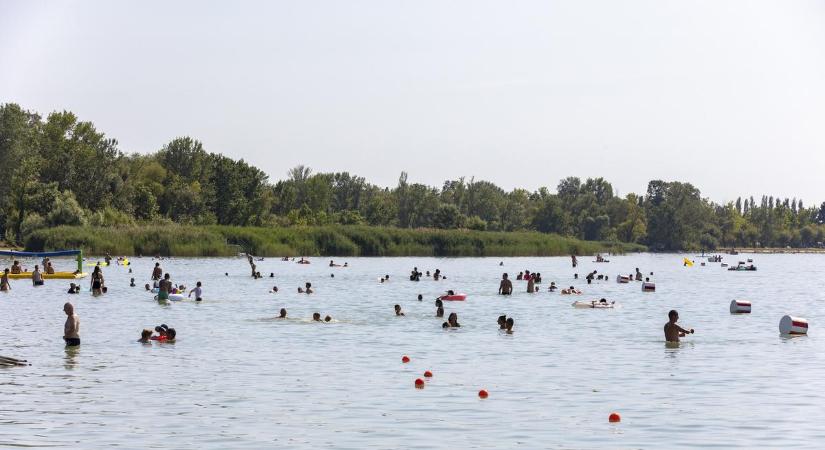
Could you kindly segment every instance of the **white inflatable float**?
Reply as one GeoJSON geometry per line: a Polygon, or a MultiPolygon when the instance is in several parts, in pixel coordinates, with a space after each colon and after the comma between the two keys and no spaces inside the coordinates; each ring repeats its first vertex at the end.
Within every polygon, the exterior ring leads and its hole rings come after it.
{"type": "Polygon", "coordinates": [[[780,334],[787,335],[795,335],[797,336],[806,335],[808,330],[808,324],[807,319],[786,315],[781,318],[779,325],[780,334]]]}
{"type": "Polygon", "coordinates": [[[738,314],[751,313],[751,302],[742,300],[732,300],[730,304],[730,314],[738,314]]]}
{"type": "Polygon", "coordinates": [[[617,306],[614,302],[610,303],[606,303],[595,300],[591,301],[577,301],[572,303],[572,307],[579,309],[611,309],[617,306]]]}
{"type": "MultiPolygon", "coordinates": [[[[186,296],[182,294],[169,294],[167,300],[172,301],[181,301],[186,299],[186,296]]],[[[154,298],[155,300],[159,300],[159,296],[155,296],[154,298]]]]}

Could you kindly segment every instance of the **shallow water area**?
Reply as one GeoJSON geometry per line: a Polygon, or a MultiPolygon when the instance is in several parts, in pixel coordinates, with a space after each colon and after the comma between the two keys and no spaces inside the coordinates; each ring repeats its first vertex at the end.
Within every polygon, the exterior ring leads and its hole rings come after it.
{"type": "MultiPolygon", "coordinates": [[[[328,266],[329,258],[312,258],[310,266],[269,259],[255,262],[264,279],[251,279],[245,258],[167,258],[159,262],[177,284],[203,281],[204,301],[157,302],[144,288],[156,260],[133,257],[131,267],[104,267],[109,294],[94,298],[89,291],[90,278],[80,280],[83,293],[67,295],[69,280],[47,280],[45,286],[33,288],[29,280],[12,280],[12,292],[0,293],[1,355],[27,359],[32,366],[0,368],[0,446],[164,448],[423,448],[444,447],[493,448],[816,447],[825,434],[820,418],[825,400],[823,289],[825,255],[725,255],[726,264],[753,257],[757,272],[730,272],[713,263],[684,267],[681,254],[609,256],[610,263],[595,264],[586,256],[574,270],[568,258],[333,258],[348,268],[328,266]],[[62,339],[64,301],[73,302],[81,319],[81,347],[65,349],[62,339]],[[678,346],[665,346],[662,329],[670,309],[679,310],[681,326],[697,330],[678,346]],[[785,313],[806,318],[811,326],[807,337],[780,337],[777,324],[785,313]],[[139,344],[140,331],[164,323],[178,330],[176,343],[139,344]],[[642,293],[640,283],[618,284],[615,276],[634,272],[654,273],[656,293],[642,293]],[[468,294],[465,302],[445,302],[445,318],[435,318],[434,298],[449,289],[468,294]],[[526,283],[514,278],[523,269],[541,272],[540,293],[526,294],[526,283]],[[572,302],[603,298],[618,303],[615,309],[576,309],[572,302]],[[422,272],[440,269],[447,280],[407,280],[414,265],[422,272]],[[495,295],[502,272],[509,272],[516,292],[508,298],[495,295]],[[731,315],[728,308],[734,298],[753,302],[752,314],[731,315]],[[516,320],[513,335],[500,333],[495,319],[503,313],[516,320]],[[579,296],[547,292],[551,281],[562,287],[573,285],[585,292],[579,296]],[[457,313],[462,328],[445,330],[440,325],[452,311],[457,313]],[[610,276],[589,286],[583,278],[592,269],[610,276]],[[426,369],[434,372],[423,390],[413,386],[426,369]],[[310,321],[314,311],[334,319],[330,324],[310,321]],[[296,291],[310,281],[316,292],[310,296],[296,291]],[[623,416],[620,423],[607,422],[614,410],[623,416]],[[276,319],[280,307],[288,310],[288,320],[276,319]],[[406,316],[395,317],[393,305],[400,304],[406,316]],[[478,399],[479,389],[490,391],[488,399],[478,399]]],[[[72,269],[70,259],[57,259],[57,269],[72,269]]]]}

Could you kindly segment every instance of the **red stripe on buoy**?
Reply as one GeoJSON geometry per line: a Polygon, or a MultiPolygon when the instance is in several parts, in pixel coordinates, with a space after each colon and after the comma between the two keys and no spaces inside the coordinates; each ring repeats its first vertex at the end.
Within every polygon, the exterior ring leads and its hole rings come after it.
{"type": "Polygon", "coordinates": [[[793,321],[791,326],[795,326],[804,328],[808,328],[808,324],[805,322],[799,322],[793,321]]]}

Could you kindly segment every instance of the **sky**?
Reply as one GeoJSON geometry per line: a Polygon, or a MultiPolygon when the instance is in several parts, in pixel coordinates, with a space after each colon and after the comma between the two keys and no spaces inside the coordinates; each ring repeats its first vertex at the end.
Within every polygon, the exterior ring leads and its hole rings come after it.
{"type": "Polygon", "coordinates": [[[13,102],[42,114],[68,109],[118,141],[123,152],[152,153],[177,136],[198,138],[207,150],[250,161],[275,180],[286,178],[287,169],[303,163],[318,172],[347,171],[382,186],[395,186],[402,170],[408,172],[410,181],[438,186],[460,176],[491,181],[505,188],[554,188],[566,176],[605,177],[621,195],[644,192],[651,178],[690,182],[715,202],[731,201],[740,195],[798,197],[812,205],[825,199],[825,1],[747,0],[680,1],[659,0],[493,1],[196,1],[64,1],[0,0],[0,103],[13,102]]]}

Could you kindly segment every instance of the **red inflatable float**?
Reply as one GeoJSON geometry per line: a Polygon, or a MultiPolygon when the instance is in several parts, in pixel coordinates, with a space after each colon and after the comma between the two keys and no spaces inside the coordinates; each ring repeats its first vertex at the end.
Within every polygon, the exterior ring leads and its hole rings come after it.
{"type": "Polygon", "coordinates": [[[467,295],[462,293],[457,293],[459,294],[453,294],[443,295],[437,298],[440,300],[445,301],[463,301],[465,300],[467,295]]]}

